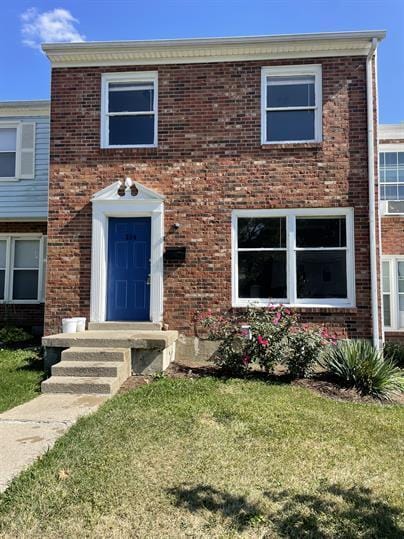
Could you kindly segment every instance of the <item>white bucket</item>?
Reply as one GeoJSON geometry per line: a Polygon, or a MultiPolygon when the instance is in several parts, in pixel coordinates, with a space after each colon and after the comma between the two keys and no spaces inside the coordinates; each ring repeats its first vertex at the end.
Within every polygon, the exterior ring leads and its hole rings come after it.
{"type": "Polygon", "coordinates": [[[78,332],[85,331],[86,323],[86,318],[84,317],[76,317],[72,319],[75,320],[77,324],[77,328],[76,331],[78,332]]]}
{"type": "Polygon", "coordinates": [[[62,319],[62,332],[65,333],[75,333],[77,330],[77,319],[73,318],[64,318],[66,319],[62,319]]]}

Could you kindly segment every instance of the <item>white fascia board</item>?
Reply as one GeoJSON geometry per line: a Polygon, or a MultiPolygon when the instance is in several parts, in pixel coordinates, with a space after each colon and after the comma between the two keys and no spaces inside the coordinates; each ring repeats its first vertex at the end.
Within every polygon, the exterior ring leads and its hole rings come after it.
{"type": "Polygon", "coordinates": [[[350,32],[247,37],[211,38],[144,41],[91,42],[43,44],[42,48],[54,67],[69,67],[119,65],[146,65],[192,63],[270,59],[368,55],[373,39],[382,40],[385,36],[385,31],[371,31],[369,32],[350,32]]]}
{"type": "Polygon", "coordinates": [[[4,101],[0,102],[0,117],[7,117],[30,116],[50,116],[50,101],[46,100],[37,100],[35,101],[4,101]]]}
{"type": "Polygon", "coordinates": [[[381,144],[383,140],[404,140],[404,123],[397,124],[383,124],[379,125],[378,130],[378,135],[379,141],[381,144]]]}

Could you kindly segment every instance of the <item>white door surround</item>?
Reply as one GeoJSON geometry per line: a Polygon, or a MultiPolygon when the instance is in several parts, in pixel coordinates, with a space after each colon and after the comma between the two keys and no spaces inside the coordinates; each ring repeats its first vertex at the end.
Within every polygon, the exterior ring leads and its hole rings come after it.
{"type": "Polygon", "coordinates": [[[108,223],[109,217],[151,217],[151,271],[150,294],[150,321],[157,323],[162,322],[163,312],[163,263],[164,241],[164,196],[134,181],[139,193],[134,197],[128,188],[123,197],[117,193],[121,183],[118,181],[98,192],[92,198],[93,209],[92,214],[92,241],[91,274],[90,322],[106,322],[108,241],[108,223]]]}

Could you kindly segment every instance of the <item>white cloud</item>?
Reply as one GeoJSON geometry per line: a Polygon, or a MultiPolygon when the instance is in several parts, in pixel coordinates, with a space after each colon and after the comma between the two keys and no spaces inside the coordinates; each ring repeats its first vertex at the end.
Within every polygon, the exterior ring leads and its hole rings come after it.
{"type": "Polygon", "coordinates": [[[80,34],[75,26],[79,22],[67,9],[59,8],[40,13],[36,8],[30,8],[21,15],[22,25],[21,31],[23,39],[23,44],[33,48],[40,48],[41,43],[46,42],[84,42],[85,36],[80,34]]]}

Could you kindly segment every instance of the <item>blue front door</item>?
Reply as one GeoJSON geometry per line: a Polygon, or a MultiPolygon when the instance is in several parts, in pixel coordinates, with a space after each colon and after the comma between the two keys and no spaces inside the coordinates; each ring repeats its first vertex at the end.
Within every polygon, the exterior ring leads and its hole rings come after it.
{"type": "Polygon", "coordinates": [[[151,240],[151,218],[143,217],[141,218],[109,218],[108,256],[107,307],[107,320],[114,321],[145,321],[150,320],[150,262],[151,240]]]}

